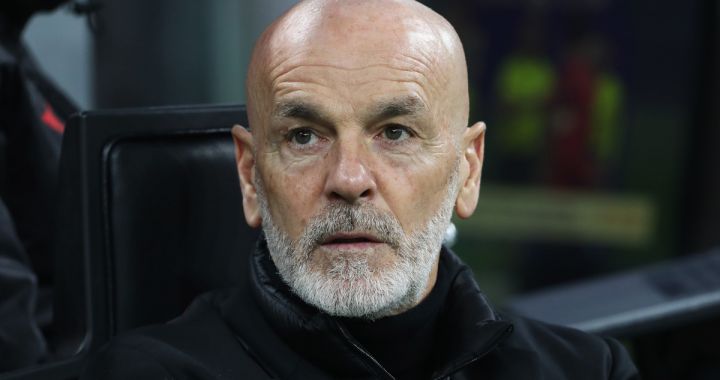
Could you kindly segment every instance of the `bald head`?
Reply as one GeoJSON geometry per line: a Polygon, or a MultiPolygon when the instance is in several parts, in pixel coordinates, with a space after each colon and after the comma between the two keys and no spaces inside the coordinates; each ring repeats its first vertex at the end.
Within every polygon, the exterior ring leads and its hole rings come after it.
{"type": "Polygon", "coordinates": [[[284,77],[300,66],[331,67],[348,70],[389,67],[396,70],[400,80],[417,83],[423,90],[418,92],[421,101],[432,110],[443,124],[467,126],[468,108],[467,71],[462,45],[454,29],[444,18],[422,4],[407,0],[310,0],[300,2],[268,27],[257,42],[252,55],[247,81],[248,108],[251,125],[254,130],[263,125],[263,120],[271,112],[278,97],[294,89],[283,85],[284,77]]]}
{"type": "Polygon", "coordinates": [[[307,302],[333,315],[376,318],[401,312],[417,304],[434,285],[441,242],[454,208],[463,219],[473,213],[478,198],[483,151],[484,123],[467,127],[468,107],[467,74],[463,51],[457,35],[448,22],[428,8],[416,2],[404,0],[309,0],[298,4],[272,24],[260,38],[253,53],[248,78],[248,114],[252,133],[239,126],[233,129],[246,220],[252,226],[263,226],[272,258],[285,281],[307,302]],[[349,217],[350,223],[340,223],[331,210],[369,212],[349,217]],[[311,235],[320,231],[319,220],[328,226],[327,236],[311,235]]]}

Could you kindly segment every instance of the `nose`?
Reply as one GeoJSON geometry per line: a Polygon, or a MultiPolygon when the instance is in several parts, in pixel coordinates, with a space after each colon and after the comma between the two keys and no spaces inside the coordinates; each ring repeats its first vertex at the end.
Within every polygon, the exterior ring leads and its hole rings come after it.
{"type": "Polygon", "coordinates": [[[342,200],[349,203],[356,203],[363,200],[368,200],[373,197],[376,192],[376,184],[372,172],[368,166],[369,159],[368,154],[360,144],[347,141],[337,143],[334,154],[329,157],[329,172],[327,176],[325,187],[325,194],[332,200],[342,200]]]}

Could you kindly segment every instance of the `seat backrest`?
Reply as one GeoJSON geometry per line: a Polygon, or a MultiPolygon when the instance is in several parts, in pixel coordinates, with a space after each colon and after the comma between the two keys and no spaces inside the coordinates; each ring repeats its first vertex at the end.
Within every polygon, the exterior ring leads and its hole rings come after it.
{"type": "Polygon", "coordinates": [[[66,133],[61,164],[61,217],[59,245],[58,260],[57,323],[64,334],[83,338],[79,351],[92,351],[117,333],[142,325],[164,322],[180,314],[197,295],[212,289],[230,286],[241,281],[248,254],[254,247],[257,231],[249,229],[244,220],[230,128],[235,124],[248,125],[243,106],[202,106],[141,109],[82,113],[70,121],[66,133]]]}

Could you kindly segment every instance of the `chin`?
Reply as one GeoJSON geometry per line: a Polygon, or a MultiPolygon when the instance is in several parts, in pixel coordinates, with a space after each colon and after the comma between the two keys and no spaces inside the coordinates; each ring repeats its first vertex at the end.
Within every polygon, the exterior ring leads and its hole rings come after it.
{"type": "Polygon", "coordinates": [[[396,314],[413,306],[421,296],[423,287],[419,281],[400,265],[396,263],[386,266],[375,267],[360,255],[349,254],[326,263],[321,268],[309,268],[301,273],[294,273],[291,288],[306,302],[333,316],[375,319],[396,314]]]}

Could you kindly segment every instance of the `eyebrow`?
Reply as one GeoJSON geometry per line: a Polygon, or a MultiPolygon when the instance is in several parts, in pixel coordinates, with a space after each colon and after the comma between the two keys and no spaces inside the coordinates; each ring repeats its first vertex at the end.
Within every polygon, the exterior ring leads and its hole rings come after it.
{"type": "MultiPolygon", "coordinates": [[[[424,112],[427,108],[422,100],[415,96],[405,96],[382,101],[373,107],[367,118],[372,122],[376,122],[400,116],[415,116],[424,112]]],[[[318,106],[302,101],[288,101],[277,104],[273,113],[276,117],[301,119],[320,124],[331,124],[331,118],[322,111],[318,106]]]]}
{"type": "Polygon", "coordinates": [[[422,101],[416,97],[412,96],[406,96],[408,97],[395,98],[380,103],[376,108],[376,115],[379,117],[389,118],[391,117],[408,115],[420,113],[426,109],[422,101]]]}
{"type": "Polygon", "coordinates": [[[371,118],[374,121],[378,121],[400,116],[415,116],[426,111],[426,106],[417,96],[407,96],[405,97],[394,98],[380,103],[374,107],[371,118]]]}
{"type": "Polygon", "coordinates": [[[302,101],[290,101],[286,102],[283,102],[277,105],[273,113],[278,117],[303,119],[309,121],[321,124],[328,124],[330,119],[316,106],[302,101]]]}

